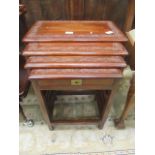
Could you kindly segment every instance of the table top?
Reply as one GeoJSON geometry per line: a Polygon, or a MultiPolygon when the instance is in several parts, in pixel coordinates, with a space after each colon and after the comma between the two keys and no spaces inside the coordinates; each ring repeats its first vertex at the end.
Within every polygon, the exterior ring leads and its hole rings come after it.
{"type": "Polygon", "coordinates": [[[128,53],[124,46],[120,43],[113,43],[105,42],[107,43],[95,42],[90,42],[92,43],[86,42],[69,42],[63,43],[58,42],[54,43],[29,43],[23,51],[23,55],[26,56],[51,56],[66,56],[64,55],[71,56],[83,55],[82,56],[88,55],[95,56],[95,55],[99,56],[104,56],[109,55],[107,56],[117,55],[121,55],[123,56],[128,54],[128,53]]]}
{"type": "Polygon", "coordinates": [[[119,69],[32,69],[29,75],[29,79],[33,80],[34,79],[58,79],[81,78],[90,78],[88,79],[95,78],[121,78],[122,76],[122,71],[119,69]]]}
{"type": "Polygon", "coordinates": [[[70,20],[72,21],[40,21],[36,22],[28,32],[23,39],[24,42],[44,42],[71,41],[102,41],[106,42],[108,41],[119,42],[123,42],[128,40],[125,36],[119,29],[112,21],[74,21],[70,20]]]}
{"type": "Polygon", "coordinates": [[[32,56],[27,59],[27,64],[26,62],[25,68],[62,68],[121,68],[126,67],[126,64],[124,60],[121,56],[53,56],[32,56]]]}

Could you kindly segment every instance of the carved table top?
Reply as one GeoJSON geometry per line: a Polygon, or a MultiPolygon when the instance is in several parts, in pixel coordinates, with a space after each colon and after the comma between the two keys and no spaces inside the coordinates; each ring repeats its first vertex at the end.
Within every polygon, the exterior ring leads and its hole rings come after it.
{"type": "Polygon", "coordinates": [[[25,36],[23,39],[24,42],[44,42],[63,41],[105,41],[103,42],[111,41],[115,41],[120,42],[127,41],[127,39],[125,36],[117,27],[112,21],[39,21],[37,22],[36,22],[25,36]]]}

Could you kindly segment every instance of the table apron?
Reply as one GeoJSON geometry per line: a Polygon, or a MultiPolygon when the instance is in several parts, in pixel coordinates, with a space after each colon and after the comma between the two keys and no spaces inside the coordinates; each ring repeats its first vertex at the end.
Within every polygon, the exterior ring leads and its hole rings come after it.
{"type": "Polygon", "coordinates": [[[107,90],[112,89],[112,84],[113,86],[114,79],[66,79],[64,80],[65,79],[61,79],[57,80],[37,80],[37,83],[41,91],[42,90],[87,90],[85,89],[90,90],[107,90]],[[77,80],[77,84],[76,86],[76,81],[77,80]],[[75,82],[73,81],[74,80],[75,80],[75,82]]]}

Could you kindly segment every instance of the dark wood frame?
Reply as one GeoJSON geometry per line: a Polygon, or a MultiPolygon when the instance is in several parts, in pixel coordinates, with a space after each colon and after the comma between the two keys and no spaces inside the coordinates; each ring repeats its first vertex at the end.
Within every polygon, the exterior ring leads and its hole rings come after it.
{"type": "Polygon", "coordinates": [[[133,108],[135,104],[135,76],[133,73],[132,81],[131,79],[130,86],[127,98],[126,103],[124,107],[123,111],[120,117],[115,119],[114,120],[115,127],[119,129],[124,129],[125,127],[125,120],[127,117],[129,113],[133,108]]]}
{"type": "MultiPolygon", "coordinates": [[[[124,129],[125,127],[125,119],[127,118],[128,114],[134,106],[135,104],[135,75],[133,75],[133,79],[132,77],[130,88],[128,94],[127,100],[124,107],[123,111],[120,117],[115,119],[114,120],[115,127],[119,129],[124,129]]],[[[131,30],[132,29],[133,21],[134,23],[135,13],[135,0],[128,0],[128,7],[127,11],[126,20],[124,26],[124,31],[127,32],[131,30]]],[[[131,66],[133,68],[136,66],[133,66],[135,65],[131,66]]],[[[134,46],[133,48],[135,48],[134,46]]]]}
{"type": "MultiPolygon", "coordinates": [[[[111,108],[112,104],[113,97],[117,90],[116,89],[116,83],[118,82],[118,78],[117,80],[115,79],[113,84],[109,90],[111,90],[111,91],[110,95],[106,98],[106,102],[105,102],[103,107],[103,103],[104,101],[103,99],[103,95],[101,91],[100,92],[96,91],[95,95],[96,95],[97,102],[100,110],[101,116],[101,118],[99,119],[95,119],[79,120],[55,120],[55,121],[50,119],[51,115],[49,111],[48,110],[50,105],[53,110],[53,102],[55,101],[55,94],[54,92],[53,97],[51,96],[50,102],[52,102],[52,104],[48,105],[46,102],[46,100],[45,96],[44,96],[41,88],[40,88],[37,80],[31,80],[34,90],[39,100],[40,108],[42,112],[44,119],[48,125],[49,129],[53,131],[54,125],[62,123],[72,123],[77,124],[81,123],[86,124],[98,124],[98,128],[101,129],[102,129],[106,121],[111,108]]],[[[71,94],[82,94],[84,93],[77,90],[76,92],[75,88],[71,94]]],[[[64,91],[58,94],[69,94],[69,92],[62,90],[64,91]]],[[[92,94],[94,92],[90,90],[90,91],[85,92],[88,94],[92,94]]],[[[108,89],[104,89],[102,90],[106,90],[108,89]]],[[[52,89],[50,88],[51,89],[46,89],[48,90],[52,89]]]]}

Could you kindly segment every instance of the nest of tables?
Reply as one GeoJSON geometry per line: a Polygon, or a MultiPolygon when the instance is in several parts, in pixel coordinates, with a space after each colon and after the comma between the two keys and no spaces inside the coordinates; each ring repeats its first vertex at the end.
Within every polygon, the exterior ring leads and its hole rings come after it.
{"type": "Polygon", "coordinates": [[[128,53],[122,43],[123,42],[128,41],[124,34],[120,31],[114,23],[110,21],[37,21],[28,32],[23,39],[23,42],[27,44],[22,54],[26,57],[25,67],[28,72],[28,77],[32,84],[39,101],[41,110],[45,120],[51,130],[54,125],[60,123],[97,123],[99,128],[102,128],[106,120],[111,107],[113,96],[116,92],[115,86],[118,80],[122,79],[122,72],[126,65],[124,58],[128,53]],[[96,99],[99,111],[99,115],[97,117],[90,119],[58,120],[54,120],[53,115],[54,103],[58,95],[63,95],[65,94],[69,95],[78,94],[94,94],[96,99]]]}

